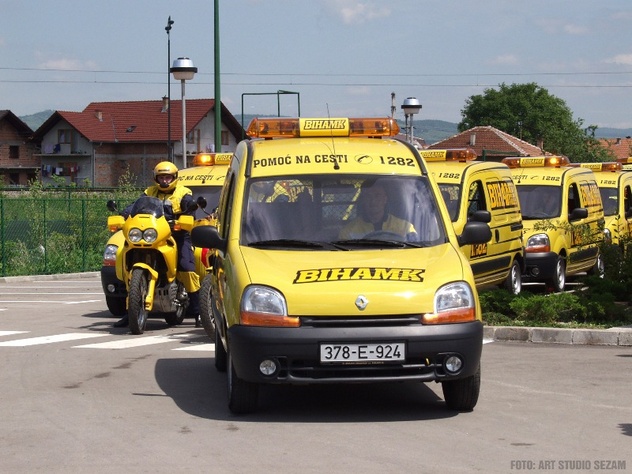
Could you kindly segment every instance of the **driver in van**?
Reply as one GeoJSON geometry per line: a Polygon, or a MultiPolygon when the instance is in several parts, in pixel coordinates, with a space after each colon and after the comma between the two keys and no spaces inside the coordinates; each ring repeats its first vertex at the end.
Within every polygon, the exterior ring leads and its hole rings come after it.
{"type": "Polygon", "coordinates": [[[405,239],[417,233],[414,227],[409,221],[399,218],[388,212],[388,196],[386,188],[383,184],[378,181],[371,180],[363,183],[358,201],[358,215],[344,226],[340,232],[339,236],[340,240],[361,239],[374,232],[386,232],[398,235],[405,239]]]}
{"type": "MultiPolygon", "coordinates": [[[[178,182],[178,169],[175,164],[168,161],[164,161],[157,164],[154,169],[154,179],[156,184],[149,187],[144,191],[144,195],[158,198],[163,201],[165,216],[168,220],[176,219],[179,215],[193,212],[187,212],[193,202],[192,191],[178,182]]],[[[189,232],[181,230],[172,233],[177,245],[178,258],[177,279],[183,284],[189,295],[189,304],[186,315],[195,317],[196,327],[201,327],[199,300],[200,281],[195,266],[194,253],[189,232]]],[[[126,327],[130,323],[127,314],[118,321],[114,323],[114,327],[126,327]]],[[[121,215],[127,218],[133,204],[122,211],[121,215]]]]}

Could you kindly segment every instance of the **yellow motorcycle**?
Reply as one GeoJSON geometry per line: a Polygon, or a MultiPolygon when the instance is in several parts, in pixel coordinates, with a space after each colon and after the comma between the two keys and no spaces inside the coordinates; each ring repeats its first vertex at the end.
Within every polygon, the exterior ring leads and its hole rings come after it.
{"type": "MultiPolygon", "coordinates": [[[[173,231],[184,230],[190,232],[194,225],[194,217],[190,215],[182,215],[176,220],[168,221],[164,213],[163,202],[157,198],[143,195],[132,206],[127,218],[120,215],[109,216],[107,224],[111,232],[122,231],[125,241],[123,247],[118,249],[116,259],[116,274],[118,279],[125,282],[127,289],[126,307],[128,314],[130,331],[136,335],[143,334],[149,315],[163,317],[168,325],[172,326],[182,323],[189,303],[189,298],[183,284],[176,279],[178,257],[176,241],[172,235],[173,231]]],[[[110,211],[118,212],[115,201],[108,201],[107,206],[110,211]]]]}

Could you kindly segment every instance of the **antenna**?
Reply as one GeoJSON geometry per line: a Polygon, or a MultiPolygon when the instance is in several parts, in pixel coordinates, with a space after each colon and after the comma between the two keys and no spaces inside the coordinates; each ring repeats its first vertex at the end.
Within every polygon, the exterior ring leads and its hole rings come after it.
{"type": "MultiPolygon", "coordinates": [[[[334,170],[339,170],[340,168],[338,162],[335,157],[336,153],[335,152],[335,141],[333,135],[333,130],[330,131],[332,143],[332,157],[334,164],[334,170]]],[[[330,120],[331,118],[328,102],[327,104],[326,102],[327,111],[327,115],[330,120]]]]}
{"type": "Polygon", "coordinates": [[[395,99],[395,92],[392,92],[391,95],[391,118],[394,118],[395,110],[396,112],[395,99]]]}

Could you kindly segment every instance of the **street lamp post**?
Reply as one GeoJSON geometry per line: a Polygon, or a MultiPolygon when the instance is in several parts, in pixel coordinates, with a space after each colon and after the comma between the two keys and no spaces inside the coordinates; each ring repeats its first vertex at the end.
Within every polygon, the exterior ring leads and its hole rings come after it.
{"type": "Polygon", "coordinates": [[[172,143],[171,142],[171,109],[170,104],[171,96],[170,92],[171,90],[170,83],[171,73],[170,69],[171,65],[170,52],[170,32],[174,23],[174,22],[169,15],[167,25],[165,28],[168,38],[168,68],[167,66],[168,73],[168,83],[167,106],[168,128],[168,161],[174,162],[172,143]]]}
{"type": "Polygon", "coordinates": [[[406,132],[406,139],[409,143],[413,144],[413,116],[418,113],[422,106],[419,101],[419,100],[413,97],[409,97],[405,99],[401,107],[404,112],[405,116],[406,132]]]}
{"type": "Polygon", "coordinates": [[[186,111],[185,88],[185,84],[186,80],[192,80],[194,76],[197,72],[197,68],[193,66],[193,62],[187,57],[180,57],[173,62],[173,65],[170,70],[176,80],[181,80],[182,112],[182,166],[184,169],[187,165],[186,128],[186,111]]]}

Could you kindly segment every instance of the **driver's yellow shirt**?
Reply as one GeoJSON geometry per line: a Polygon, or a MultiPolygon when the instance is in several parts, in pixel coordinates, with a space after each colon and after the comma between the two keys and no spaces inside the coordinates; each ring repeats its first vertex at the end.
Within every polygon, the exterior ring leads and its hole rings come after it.
{"type": "Polygon", "coordinates": [[[372,232],[380,231],[393,233],[405,237],[409,234],[416,233],[414,226],[409,222],[405,220],[389,214],[386,220],[382,222],[381,227],[376,228],[373,223],[368,222],[361,218],[356,218],[343,227],[338,238],[345,240],[350,239],[359,239],[364,237],[372,232]]]}

